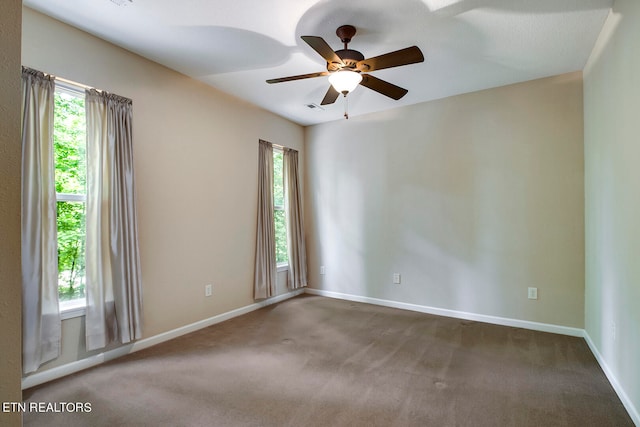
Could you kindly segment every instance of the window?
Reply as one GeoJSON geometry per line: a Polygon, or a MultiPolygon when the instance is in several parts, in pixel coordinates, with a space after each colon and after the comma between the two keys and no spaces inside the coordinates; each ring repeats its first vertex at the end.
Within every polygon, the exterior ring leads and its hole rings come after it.
{"type": "Polygon", "coordinates": [[[57,203],[57,226],[58,282],[58,290],[61,312],[85,306],[85,218],[86,196],[86,139],[85,98],[84,91],[56,83],[54,99],[54,144],[55,184],[57,203]]]}
{"type": "Polygon", "coordinates": [[[284,267],[288,265],[288,258],[287,237],[285,213],[284,185],[283,170],[283,151],[274,147],[273,154],[274,186],[273,190],[274,198],[274,221],[276,248],[276,263],[279,268],[284,267]]]}

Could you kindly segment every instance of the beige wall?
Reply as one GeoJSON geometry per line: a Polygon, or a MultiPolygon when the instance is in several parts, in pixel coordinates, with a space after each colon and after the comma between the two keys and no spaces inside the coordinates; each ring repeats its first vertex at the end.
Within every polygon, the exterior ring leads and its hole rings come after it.
{"type": "MultiPolygon", "coordinates": [[[[0,296],[0,402],[20,402],[22,398],[20,387],[21,367],[21,298],[20,237],[20,169],[21,161],[20,128],[20,86],[21,0],[3,0],[0,16],[0,296]]],[[[21,426],[20,413],[0,413],[0,426],[21,426]]]]}
{"type": "Polygon", "coordinates": [[[493,89],[307,128],[306,143],[307,190],[306,197],[311,286],[332,291],[446,309],[582,328],[584,315],[583,168],[582,73],[575,73],[493,89]],[[539,300],[527,300],[527,287],[538,287],[539,300]],[[401,285],[392,284],[392,273],[401,273],[401,285]],[[319,265],[326,266],[326,275],[319,276],[319,265]]]}
{"type": "MultiPolygon", "coordinates": [[[[257,170],[258,140],[263,139],[300,150],[304,159],[302,127],[217,91],[212,88],[31,10],[24,8],[22,61],[24,65],[131,98],[134,110],[134,147],[144,301],[144,336],[148,337],[253,303],[253,285],[257,196],[257,170]],[[204,298],[204,285],[213,283],[213,297],[204,298]]],[[[44,367],[48,368],[86,356],[81,336],[82,318],[63,322],[63,357],[44,367]]],[[[279,293],[284,292],[284,274],[280,274],[279,293]]]]}
{"type": "Polygon", "coordinates": [[[586,330],[602,357],[635,408],[635,421],[640,422],[640,311],[638,307],[640,300],[640,166],[640,50],[640,3],[636,0],[617,0],[592,53],[584,72],[586,243],[586,330]]]}
{"type": "MultiPolygon", "coordinates": [[[[493,89],[338,122],[309,127],[306,131],[306,204],[311,284],[316,288],[449,309],[577,327],[584,327],[637,409],[640,405],[639,341],[640,313],[632,304],[640,300],[640,264],[633,257],[640,252],[637,143],[640,96],[638,51],[640,4],[631,0],[618,0],[584,72],[584,167],[582,161],[582,80],[577,73],[493,89]],[[526,300],[526,287],[539,287],[539,301],[526,300]],[[584,257],[583,226],[586,230],[586,309],[584,305],[584,257]],[[394,271],[403,274],[401,285],[390,284],[394,271]],[[583,171],[586,200],[586,221],[583,206],[583,171]],[[319,265],[327,267],[327,275],[319,276],[319,265]]],[[[302,128],[30,10],[24,9],[23,64],[123,95],[134,99],[136,158],[145,305],[146,337],[251,303],[256,182],[256,142],[259,137],[302,150],[302,128]],[[205,299],[202,295],[205,283],[214,283],[214,297],[205,299]]],[[[3,121],[0,136],[0,220],[2,235],[2,342],[19,342],[19,149],[11,145],[17,137],[19,83],[16,74],[20,24],[19,2],[3,3],[0,115],[3,121]]],[[[2,345],[0,393],[3,400],[19,400],[20,347],[2,345]]],[[[84,357],[81,318],[64,322],[64,356],[47,368],[84,357]]],[[[285,292],[283,275],[279,277],[279,293],[285,292]]]]}

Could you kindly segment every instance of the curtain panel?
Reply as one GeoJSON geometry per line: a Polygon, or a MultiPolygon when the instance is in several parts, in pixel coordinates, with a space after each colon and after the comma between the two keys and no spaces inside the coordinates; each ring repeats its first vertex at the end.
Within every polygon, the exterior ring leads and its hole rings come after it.
{"type": "Polygon", "coordinates": [[[22,73],[22,176],[21,250],[22,266],[23,370],[24,374],[36,371],[40,365],[58,357],[60,353],[61,325],[58,296],[57,236],[56,213],[55,171],[53,145],[53,116],[55,83],[54,77],[23,66],[22,73]]]}
{"type": "Polygon", "coordinates": [[[133,166],[132,121],[132,101],[116,95],[89,89],[86,94],[87,138],[87,201],[86,224],[86,287],[87,300],[86,317],[86,336],[87,350],[99,349],[116,340],[124,344],[142,337],[142,293],[133,166]]]}
{"type": "Polygon", "coordinates": [[[307,286],[307,272],[306,249],[304,233],[301,193],[299,180],[298,159],[298,151],[291,149],[285,148],[283,162],[285,201],[289,265],[288,276],[288,285],[289,289],[296,289],[307,286]]]}
{"type": "Polygon", "coordinates": [[[271,143],[260,140],[259,145],[258,168],[258,196],[257,219],[256,251],[255,260],[254,293],[254,299],[260,299],[269,298],[275,294],[276,272],[275,235],[274,223],[273,176],[273,147],[271,143]]]}

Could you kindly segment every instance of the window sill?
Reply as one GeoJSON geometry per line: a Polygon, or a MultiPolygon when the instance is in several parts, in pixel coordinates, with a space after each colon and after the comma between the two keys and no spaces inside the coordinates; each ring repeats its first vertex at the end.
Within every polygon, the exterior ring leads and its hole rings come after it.
{"type": "Polygon", "coordinates": [[[277,264],[277,272],[288,271],[289,267],[288,263],[277,264]]]}
{"type": "Polygon", "coordinates": [[[60,313],[61,320],[64,320],[84,316],[86,315],[86,299],[75,299],[77,300],[66,301],[62,301],[59,303],[60,313]]]}

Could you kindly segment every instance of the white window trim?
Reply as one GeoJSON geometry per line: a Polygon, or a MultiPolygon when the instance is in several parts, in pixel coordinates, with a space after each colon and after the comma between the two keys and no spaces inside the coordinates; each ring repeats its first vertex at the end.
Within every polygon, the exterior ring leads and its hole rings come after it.
{"type": "Polygon", "coordinates": [[[69,202],[82,202],[86,203],[86,195],[84,194],[80,194],[60,193],[56,193],[56,201],[69,202]]]}
{"type": "Polygon", "coordinates": [[[64,92],[70,95],[80,97],[85,97],[85,89],[81,86],[73,83],[69,81],[62,81],[58,76],[55,81],[55,90],[60,92],[64,92]]]}
{"type": "Polygon", "coordinates": [[[277,272],[287,271],[289,270],[289,266],[288,262],[286,263],[278,263],[277,266],[277,272]]]}
{"type": "Polygon", "coordinates": [[[61,301],[59,302],[60,316],[62,320],[84,316],[86,315],[86,298],[73,299],[75,300],[61,301]]]}
{"type": "MultiPolygon", "coordinates": [[[[60,316],[62,320],[84,316],[86,315],[86,298],[78,298],[73,300],[59,301],[60,316]]],[[[67,202],[82,202],[86,203],[86,194],[56,193],[56,201],[67,202]]]]}
{"type": "MultiPolygon", "coordinates": [[[[86,298],[78,298],[73,300],[59,301],[60,320],[72,319],[71,318],[81,317],[86,315],[86,298]]],[[[57,91],[66,93],[73,96],[82,97],[86,96],[84,88],[71,82],[56,79],[55,84],[55,90],[57,91]]],[[[56,193],[56,201],[67,202],[82,202],[86,203],[86,194],[56,193]]]]}
{"type": "MultiPolygon", "coordinates": [[[[283,262],[281,263],[277,263],[277,272],[288,271],[289,267],[289,266],[288,262],[283,262]]],[[[275,205],[275,202],[274,204],[274,210],[280,211],[284,211],[285,209],[284,203],[283,205],[275,205]]],[[[272,151],[280,153],[284,155],[284,149],[279,147],[274,146],[272,151]]],[[[286,212],[285,215],[286,217],[286,212]]]]}

